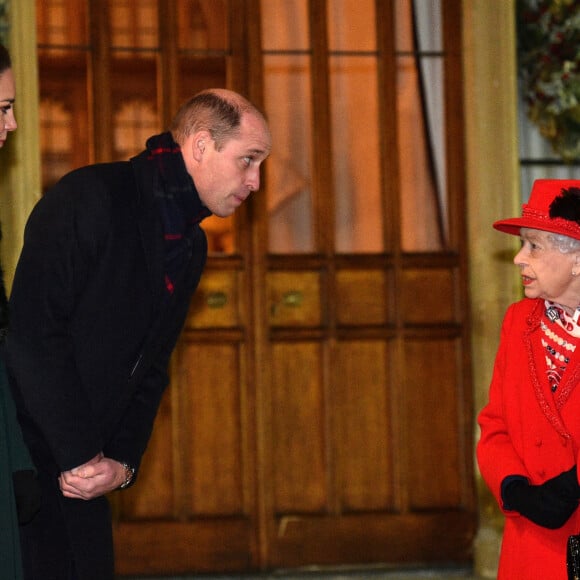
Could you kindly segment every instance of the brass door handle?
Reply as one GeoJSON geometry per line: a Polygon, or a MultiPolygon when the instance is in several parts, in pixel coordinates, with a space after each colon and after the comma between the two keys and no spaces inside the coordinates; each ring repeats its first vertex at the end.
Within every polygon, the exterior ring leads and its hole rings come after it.
{"type": "Polygon", "coordinates": [[[222,291],[209,292],[207,296],[206,303],[209,308],[216,309],[223,308],[227,304],[228,300],[227,294],[222,291]]]}
{"type": "Polygon", "coordinates": [[[298,308],[302,305],[304,300],[304,296],[302,292],[298,290],[291,290],[284,293],[279,301],[272,303],[270,307],[270,312],[271,316],[276,316],[279,311],[280,307],[293,308],[298,308]]]}
{"type": "Polygon", "coordinates": [[[300,307],[304,301],[304,297],[302,292],[298,290],[291,290],[283,294],[282,302],[285,306],[292,307],[300,307]]]}

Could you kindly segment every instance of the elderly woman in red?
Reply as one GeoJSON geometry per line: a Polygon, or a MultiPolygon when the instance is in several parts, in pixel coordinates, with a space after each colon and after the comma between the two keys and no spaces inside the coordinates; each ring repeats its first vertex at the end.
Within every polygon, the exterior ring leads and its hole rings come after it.
{"type": "Polygon", "coordinates": [[[513,260],[520,272],[526,298],[509,307],[505,316],[487,404],[478,417],[481,433],[477,448],[477,457],[482,476],[496,498],[506,518],[498,575],[499,580],[563,580],[567,578],[566,551],[568,535],[580,533],[580,488],[577,471],[580,448],[580,181],[564,180],[539,180],[534,183],[529,202],[524,204],[522,217],[502,220],[492,224],[496,230],[521,237],[522,247],[513,260]]]}

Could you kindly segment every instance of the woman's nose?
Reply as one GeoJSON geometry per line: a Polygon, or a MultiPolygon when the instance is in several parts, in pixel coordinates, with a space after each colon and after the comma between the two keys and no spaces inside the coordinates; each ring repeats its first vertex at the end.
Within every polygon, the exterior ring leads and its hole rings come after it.
{"type": "Polygon", "coordinates": [[[3,130],[8,131],[13,131],[17,128],[17,124],[14,113],[11,111],[2,116],[3,118],[3,130]]]}
{"type": "Polygon", "coordinates": [[[524,250],[523,246],[516,254],[513,259],[513,263],[517,266],[521,266],[524,262],[523,257],[523,248],[524,250]]]}

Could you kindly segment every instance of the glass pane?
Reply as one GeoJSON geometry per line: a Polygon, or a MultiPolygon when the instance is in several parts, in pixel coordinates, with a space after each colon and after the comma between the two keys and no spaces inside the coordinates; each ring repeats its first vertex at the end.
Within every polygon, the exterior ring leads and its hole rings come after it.
{"type": "MultiPolygon", "coordinates": [[[[113,158],[120,160],[127,159],[143,150],[148,137],[163,130],[158,108],[158,63],[156,52],[152,50],[130,48],[125,44],[128,49],[114,49],[111,61],[111,98],[114,105],[113,114],[113,129],[114,133],[113,158]]],[[[132,39],[138,41],[141,32],[136,28],[131,35],[132,39]]]]}
{"type": "Polygon", "coordinates": [[[41,77],[39,113],[40,119],[40,139],[43,179],[42,183],[43,191],[50,187],[67,172],[91,162],[90,129],[89,108],[87,100],[86,84],[87,80],[86,69],[79,68],[75,70],[58,66],[44,67],[41,77]]]}
{"type": "Polygon", "coordinates": [[[364,51],[376,51],[376,33],[375,0],[327,0],[328,26],[329,47],[331,51],[345,51],[349,50],[364,51]]]}
{"type": "Polygon", "coordinates": [[[87,0],[81,0],[74,2],[67,0],[36,0],[37,29],[37,43],[42,47],[52,46],[48,52],[53,55],[66,51],[66,47],[88,46],[87,0]]]}
{"type": "Polygon", "coordinates": [[[178,16],[178,45],[181,50],[227,50],[229,46],[229,21],[228,16],[229,4],[228,0],[178,0],[177,8],[178,16]]]}
{"type": "Polygon", "coordinates": [[[379,124],[378,111],[377,62],[375,57],[335,57],[330,59],[333,162],[333,172],[335,199],[336,251],[342,253],[365,252],[382,252],[384,248],[382,231],[383,221],[380,180],[379,124]]]}
{"type": "Polygon", "coordinates": [[[121,160],[128,159],[143,150],[147,139],[152,135],[159,132],[159,124],[154,102],[149,99],[134,96],[133,98],[125,98],[116,109],[114,115],[114,158],[121,160]]]}
{"type": "Polygon", "coordinates": [[[156,48],[159,44],[157,20],[158,9],[157,0],[109,0],[109,7],[112,44],[114,48],[136,48],[140,49],[147,48],[156,48]]]}
{"type": "Polygon", "coordinates": [[[274,253],[307,252],[314,251],[314,236],[312,218],[311,163],[312,144],[310,132],[313,123],[310,98],[311,90],[310,57],[295,55],[284,56],[265,56],[264,63],[265,106],[275,146],[267,166],[265,187],[269,213],[269,250],[274,253]]]}
{"type": "Polygon", "coordinates": [[[262,0],[261,4],[262,26],[262,47],[264,51],[305,50],[310,49],[310,37],[307,0],[262,0]]]}
{"type": "Polygon", "coordinates": [[[400,53],[397,62],[397,88],[400,188],[401,211],[402,215],[401,242],[404,251],[414,252],[439,251],[446,247],[448,223],[445,134],[444,79],[443,54],[432,52],[441,47],[441,13],[439,3],[435,0],[416,2],[412,0],[396,0],[397,32],[397,49],[407,54],[400,53]]]}
{"type": "Polygon", "coordinates": [[[437,190],[437,184],[434,173],[434,162],[431,142],[425,117],[426,112],[421,97],[418,72],[415,57],[399,57],[398,62],[398,91],[397,96],[399,132],[400,199],[402,216],[401,241],[404,251],[441,251],[443,244],[442,219],[437,190]]]}
{"type": "Polygon", "coordinates": [[[53,185],[66,173],[74,168],[73,151],[73,125],[72,112],[63,101],[46,97],[41,99],[39,108],[40,120],[40,144],[42,160],[41,166],[43,191],[47,190],[53,185]]]}

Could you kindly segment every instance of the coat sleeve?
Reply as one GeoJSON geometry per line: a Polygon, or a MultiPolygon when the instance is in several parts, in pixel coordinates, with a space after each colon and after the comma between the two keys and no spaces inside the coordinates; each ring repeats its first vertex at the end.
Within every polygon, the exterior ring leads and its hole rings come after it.
{"type": "Polygon", "coordinates": [[[104,451],[105,456],[128,463],[137,470],[149,440],[162,395],[169,382],[168,369],[171,356],[181,332],[187,315],[191,298],[197,287],[204,267],[207,254],[207,241],[203,230],[199,227],[194,245],[195,248],[187,277],[188,281],[179,288],[174,304],[169,313],[162,318],[160,328],[153,328],[153,348],[148,351],[147,347],[136,371],[138,377],[132,398],[125,407],[125,411],[113,428],[111,436],[107,436],[104,451]]]}
{"type": "Polygon", "coordinates": [[[106,231],[106,197],[81,193],[87,178],[81,174],[73,174],[66,177],[38,202],[29,219],[25,231],[24,245],[16,270],[10,301],[10,331],[7,340],[7,358],[16,398],[22,413],[35,425],[47,442],[61,471],[68,470],[85,462],[101,451],[103,445],[97,422],[84,389],[76,363],[71,321],[74,314],[76,302],[91,269],[91,261],[95,259],[99,230],[106,231]]]}
{"type": "Polygon", "coordinates": [[[113,436],[108,439],[103,450],[105,456],[121,462],[126,462],[138,471],[144,453],[151,435],[155,419],[163,393],[169,381],[167,370],[171,354],[176,341],[171,339],[156,357],[139,384],[114,430],[113,436]]]}
{"type": "Polygon", "coordinates": [[[506,381],[506,366],[510,358],[508,354],[510,344],[514,344],[515,337],[513,333],[514,313],[515,308],[513,304],[508,310],[503,321],[499,346],[495,361],[492,379],[489,391],[489,400],[478,416],[478,422],[481,432],[476,450],[478,463],[482,476],[501,508],[501,483],[507,475],[517,475],[528,476],[527,470],[512,443],[510,431],[505,419],[504,409],[506,389],[516,387],[506,381]]]}

